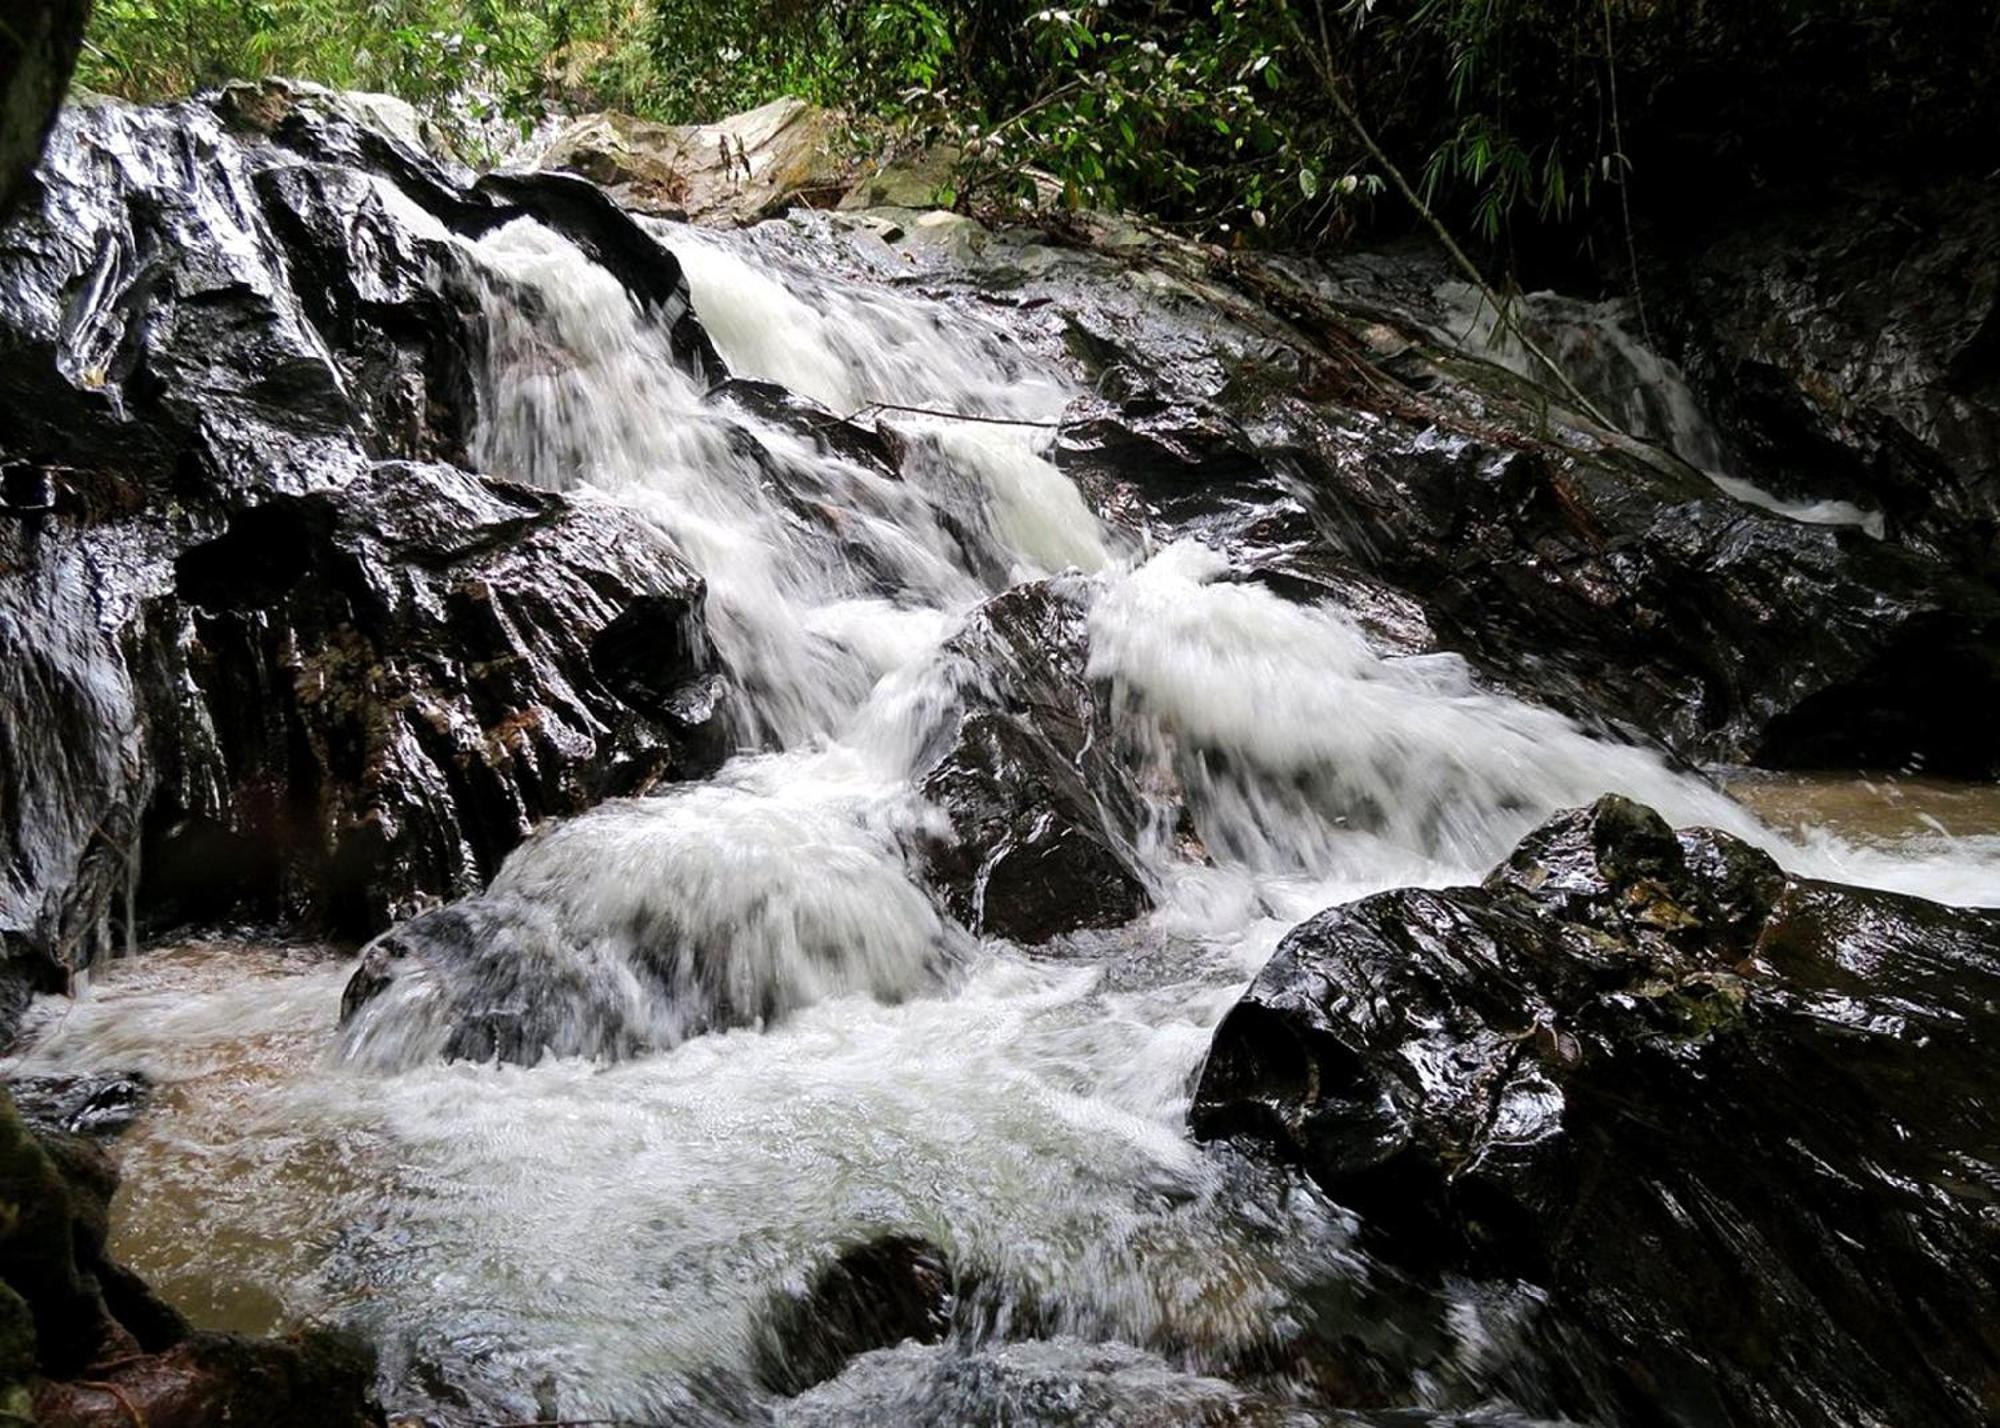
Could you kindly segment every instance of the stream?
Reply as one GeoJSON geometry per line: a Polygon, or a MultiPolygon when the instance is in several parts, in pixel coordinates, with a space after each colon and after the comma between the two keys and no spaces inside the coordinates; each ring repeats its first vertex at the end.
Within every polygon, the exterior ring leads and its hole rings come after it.
{"type": "MultiPolygon", "coordinates": [[[[312,1321],[355,1327],[382,1349],[390,1408],[486,1423],[553,1415],[682,1423],[1315,1422],[1278,1383],[1242,1388],[1235,1371],[1312,1314],[1349,1314],[1364,1340],[1380,1271],[1356,1245],[1354,1220],[1298,1174],[1195,1145],[1184,1130],[1193,1081],[1216,1025],[1294,923],[1374,890],[1474,882],[1546,813],[1619,790],[1671,819],[1734,831],[1801,873],[1965,904],[2000,904],[2000,815],[1990,790],[1945,782],[1741,776],[1731,789],[1492,688],[1455,655],[1388,652],[1337,602],[1299,603],[1230,576],[1236,551],[1185,541],[1150,549],[1102,523],[1050,458],[1051,428],[1080,391],[992,313],[843,272],[814,271],[768,237],[653,226],[686,267],[697,313],[733,374],[780,383],[842,415],[878,402],[994,420],[883,410],[906,456],[902,480],[829,452],[748,407],[709,399],[613,277],[551,229],[526,218],[461,243],[486,278],[479,467],[633,512],[665,533],[707,582],[709,629],[734,683],[728,760],[707,779],[605,804],[532,837],[473,903],[575,993],[537,1065],[439,1059],[461,990],[412,971],[340,1027],[351,958],[236,933],[167,943],[100,967],[76,1000],[40,999],[10,1076],[142,1071],[158,1089],[121,1148],[114,1251],[201,1325],[257,1332],[312,1321]],[[970,934],[925,891],[912,851],[937,823],[917,780],[966,678],[946,643],[999,590],[1056,577],[1087,609],[1088,673],[1110,696],[1148,804],[1136,848],[1154,910],[1123,927],[1070,933],[1033,949],[970,934]],[[836,1252],[888,1233],[940,1245],[957,1273],[962,1310],[944,1343],[883,1349],[796,1399],[760,1389],[756,1369],[773,1297],[799,1293],[836,1252]]],[[[1468,1291],[1449,1314],[1424,1405],[1509,1415],[1469,1385],[1511,1353],[1511,1305],[1468,1291]]]]}

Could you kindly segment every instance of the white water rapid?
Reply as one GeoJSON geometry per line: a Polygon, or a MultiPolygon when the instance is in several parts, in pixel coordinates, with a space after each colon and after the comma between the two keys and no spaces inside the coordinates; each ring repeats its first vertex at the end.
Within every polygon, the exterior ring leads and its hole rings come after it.
{"type": "MultiPolygon", "coordinates": [[[[1196,1147],[1183,1131],[1192,1080],[1215,1024],[1291,925],[1323,907],[1385,887],[1474,880],[1541,816],[1612,790],[1757,840],[1794,868],[1964,902],[1995,895],[1994,850],[1940,836],[1875,844],[1771,831],[1712,785],[1543,710],[1481,690],[1455,657],[1383,658],[1345,613],[1223,580],[1232,552],[1182,544],[1142,557],[1099,523],[1049,458],[1049,429],[885,413],[908,453],[903,481],[837,457],[693,383],[612,279],[548,230],[523,221],[481,240],[493,337],[477,457],[489,471],[633,508],[657,524],[709,581],[709,620],[734,684],[737,755],[712,780],[589,812],[532,840],[509,860],[488,898],[510,910],[523,955],[548,956],[640,1036],[626,1058],[551,1057],[532,1067],[440,1061],[435,997],[415,975],[347,1041],[334,1031],[345,967],[270,949],[199,945],[113,964],[74,1003],[47,1003],[22,1072],[139,1068],[162,1086],[157,1106],[125,1139],[119,1247],[199,1319],[257,1327],[312,1318],[357,1325],[387,1347],[389,1373],[481,1423],[561,1416],[685,1423],[1036,1422],[1034,1403],[1145,1405],[1151,1422],[1217,1421],[1240,1397],[1215,1376],[1289,1331],[1314,1284],[1371,1285],[1342,1213],[1303,1185],[1196,1147]],[[955,696],[939,647],[982,601],[1008,584],[1068,569],[1088,583],[1090,671],[1187,809],[1195,840],[1159,835],[1140,849],[1158,909],[1132,926],[1030,953],[954,925],[912,875],[910,841],[933,818],[912,787],[926,740],[955,696]],[[749,1381],[771,1295],[800,1286],[838,1251],[884,1231],[940,1244],[994,1322],[1033,1320],[1037,1344],[957,1343],[884,1352],[797,1400],[772,1400],[749,1381]],[[640,945],[672,948],[671,999],[646,990],[631,974],[640,945]],[[718,1008],[754,1025],[708,1030],[718,1008]]],[[[688,269],[697,310],[734,373],[780,382],[844,415],[873,401],[1051,423],[1073,394],[1067,379],[985,312],[788,265],[757,239],[661,229],[688,269]]],[[[1467,1300],[1441,1357],[1469,1363],[1506,1353],[1507,1307],[1467,1300]]]]}

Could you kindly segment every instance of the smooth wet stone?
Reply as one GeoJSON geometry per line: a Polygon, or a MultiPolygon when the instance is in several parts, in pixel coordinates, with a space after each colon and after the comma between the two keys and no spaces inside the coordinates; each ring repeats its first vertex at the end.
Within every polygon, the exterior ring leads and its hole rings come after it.
{"type": "Polygon", "coordinates": [[[15,1078],[6,1084],[22,1117],[33,1127],[94,1136],[113,1136],[128,1128],[141,1114],[154,1089],[151,1080],[142,1073],[137,1071],[25,1077],[15,1078]]]}
{"type": "Polygon", "coordinates": [[[925,1240],[892,1234],[853,1246],[815,1273],[802,1295],[777,1297],[767,1314],[757,1355],[757,1379],[771,1391],[793,1396],[839,1374],[856,1355],[909,1342],[926,1345],[940,1340],[950,1328],[955,1301],[954,1275],[942,1250],[925,1240]]]}
{"type": "Polygon", "coordinates": [[[1321,914],[1295,929],[1216,1033],[1190,1116],[1199,1137],[1242,1137],[1293,1161],[1360,1215],[1378,1254],[1425,1272],[1528,1281],[1548,1294],[1547,1342],[1569,1339],[1544,1411],[1664,1423],[1986,1422],[2000,1381],[2000,1355],[1982,1329],[2000,1310],[2000,1253],[1985,1189],[2000,1175],[2000,1093],[1985,1049],[2000,1030],[2000,915],[1784,876],[1763,853],[1712,829],[1675,833],[1647,809],[1612,796],[1535,829],[1480,888],[1387,892],[1321,914]]]}
{"type": "Polygon", "coordinates": [[[1134,848],[1141,820],[1141,800],[1114,728],[1106,692],[1086,678],[1088,584],[1061,578],[1017,587],[989,601],[945,647],[959,682],[959,704],[947,719],[920,783],[921,794],[944,813],[950,836],[930,841],[925,853],[926,879],[960,921],[976,932],[1033,944],[1079,929],[1122,925],[1147,909],[1151,901],[1134,848]]]}

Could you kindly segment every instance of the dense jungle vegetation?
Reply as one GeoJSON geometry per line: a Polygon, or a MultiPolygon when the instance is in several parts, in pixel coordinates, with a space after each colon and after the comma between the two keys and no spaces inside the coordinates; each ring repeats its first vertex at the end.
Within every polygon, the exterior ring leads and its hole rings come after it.
{"type": "Polygon", "coordinates": [[[1384,169],[1393,163],[1460,234],[1506,248],[1528,233],[1582,234],[1643,204],[1655,209],[1848,161],[1861,150],[1902,163],[1956,162],[1994,118],[1990,85],[2000,7],[1989,0],[1078,0],[1057,8],[1013,0],[98,0],[79,80],[84,86],[136,98],[168,97],[235,78],[282,74],[403,95],[479,146],[554,109],[614,108],[673,122],[703,122],[789,93],[848,111],[860,146],[915,135],[961,146],[960,195],[989,197],[1027,188],[1030,169],[1055,176],[1069,202],[1128,206],[1194,230],[1313,241],[1408,215],[1384,169]]]}

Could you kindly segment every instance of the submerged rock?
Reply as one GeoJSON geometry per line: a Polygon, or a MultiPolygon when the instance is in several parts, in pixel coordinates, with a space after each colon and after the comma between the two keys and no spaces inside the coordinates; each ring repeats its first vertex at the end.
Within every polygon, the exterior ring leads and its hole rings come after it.
{"type": "Polygon", "coordinates": [[[953,1273],[941,1249],[925,1240],[892,1234],[849,1248],[815,1274],[802,1295],[781,1297],[772,1307],[757,1354],[757,1377],[772,1392],[793,1396],[840,1373],[851,1359],[863,1353],[907,1342],[928,1344],[940,1341],[950,1326],[955,1297],[953,1273]]]}
{"type": "Polygon", "coordinates": [[[1675,832],[1649,810],[1610,796],[1537,828],[1479,888],[1388,892],[1322,914],[1296,928],[1217,1031],[1190,1116],[1200,1137],[1240,1136],[1269,1145],[1362,1214],[1380,1254],[1421,1269],[1532,1282],[1548,1293],[1548,1334],[1574,1336],[1547,1412],[1673,1423],[1869,1421],[1979,1423],[1991,1417],[2000,1359],[1981,1327],[2000,1313],[2000,1278],[1985,1189],[2000,1172],[2000,1124],[1985,1046],[2000,1029],[2000,915],[1788,877],[1762,852],[1714,830],[1675,832]]]}
{"type": "Polygon", "coordinates": [[[909,1428],[955,1428],[974,1423],[1032,1424],[1036,1428],[1151,1428],[1185,1424],[1239,1425],[1243,1428],[1309,1428],[1326,1420],[1315,1414],[1264,1398],[1126,1344],[1059,1339],[963,1349],[954,1343],[935,1347],[910,1345],[862,1357],[840,1376],[777,1408],[774,1421],[786,1428],[829,1428],[856,1423],[897,1424],[909,1428]]]}
{"type": "Polygon", "coordinates": [[[712,763],[720,679],[705,630],[702,584],[653,526],[626,511],[468,474],[487,333],[480,295],[491,282],[459,240],[532,216],[612,270],[691,371],[719,373],[673,257],[595,188],[559,174],[472,183],[387,109],[301,85],[237,86],[214,101],[143,109],[96,101],[71,107],[52,138],[32,201],[8,222],[0,287],[1,468],[35,477],[54,509],[31,520],[0,519],[0,952],[11,1008],[26,985],[59,989],[133,918],[151,924],[230,913],[310,917],[342,935],[367,935],[432,898],[475,890],[532,824],[712,763]]]}
{"type": "Polygon", "coordinates": [[[1061,578],[1017,587],[989,601],[947,645],[945,655],[957,673],[958,703],[919,783],[923,796],[943,811],[951,835],[926,849],[926,878],[955,916],[971,930],[1033,945],[1074,930],[1122,925],[1151,903],[1135,849],[1145,810],[1112,720],[1106,691],[1086,678],[1088,582],[1061,578]]]}

